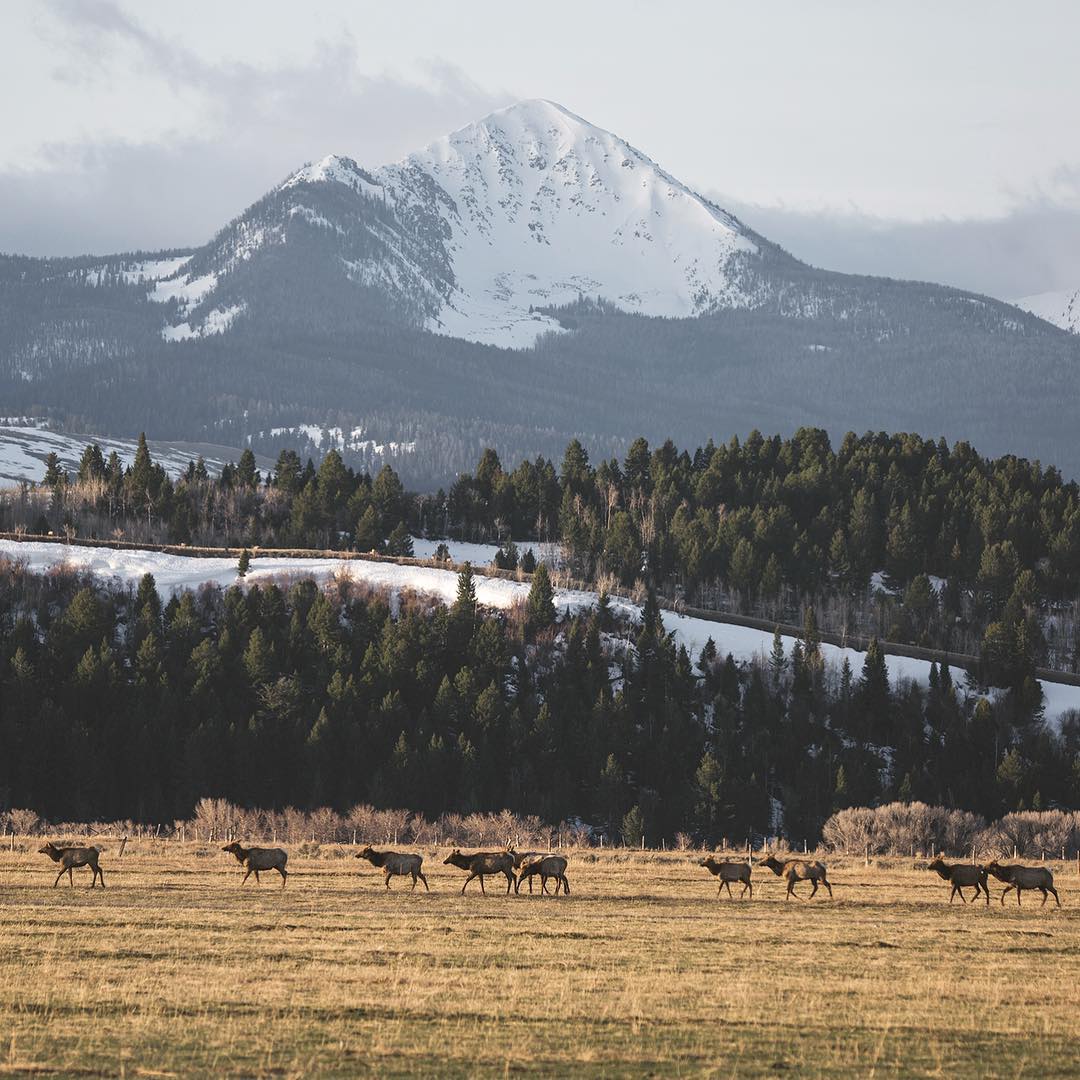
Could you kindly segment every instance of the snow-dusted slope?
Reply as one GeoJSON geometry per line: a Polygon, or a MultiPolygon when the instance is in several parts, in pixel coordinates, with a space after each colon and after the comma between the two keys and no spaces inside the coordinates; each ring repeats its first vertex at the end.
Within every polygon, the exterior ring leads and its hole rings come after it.
{"type": "MultiPolygon", "coordinates": [[[[135,456],[138,441],[87,435],[71,435],[53,431],[30,419],[0,417],[0,487],[21,481],[40,482],[46,474],[46,459],[50,453],[56,453],[62,468],[69,472],[76,472],[87,443],[96,442],[107,458],[114,450],[126,466],[130,466],[135,456]]],[[[152,457],[173,477],[179,476],[200,452],[199,448],[154,442],[151,446],[152,457]]],[[[236,460],[240,451],[231,452],[226,448],[218,448],[217,453],[207,448],[203,452],[208,471],[217,475],[227,460],[236,460]]]]}
{"type": "Polygon", "coordinates": [[[1068,331],[1080,334],[1080,289],[1073,291],[1052,291],[1028,296],[1014,301],[1017,306],[1068,331]]]}
{"type": "MultiPolygon", "coordinates": [[[[670,176],[627,142],[551,102],[532,99],[504,109],[443,138],[375,175],[398,202],[442,215],[450,227],[449,251],[456,285],[430,327],[447,335],[518,348],[532,343],[541,331],[558,327],[554,321],[531,313],[529,308],[570,303],[582,296],[603,298],[628,311],[658,316],[688,317],[715,306],[741,306],[749,301],[733,270],[738,256],[758,252],[737,221],[670,176]]],[[[328,178],[340,179],[324,164],[328,178]]]]}

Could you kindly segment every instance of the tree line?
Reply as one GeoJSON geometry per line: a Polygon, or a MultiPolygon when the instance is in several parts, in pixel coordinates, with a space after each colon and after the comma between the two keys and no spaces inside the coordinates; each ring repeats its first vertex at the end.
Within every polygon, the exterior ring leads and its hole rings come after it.
{"type": "Polygon", "coordinates": [[[571,440],[559,465],[542,457],[523,460],[509,471],[490,448],[444,492],[411,495],[388,464],[374,476],[349,468],[334,450],[317,465],[286,449],[264,477],[249,449],[214,478],[199,459],[175,482],[157,465],[142,438],[131,468],[90,444],[75,475],[68,476],[52,458],[43,487],[12,489],[0,497],[0,527],[159,542],[333,548],[411,555],[411,534],[502,543],[499,566],[516,567],[521,540],[559,542],[573,575],[607,588],[655,589],[667,599],[798,623],[811,605],[828,631],[881,638],[982,657],[985,683],[1017,687],[1040,664],[1073,672],[1080,667],[1080,491],[1053,468],[1010,456],[989,460],[969,446],[902,434],[847,435],[836,450],[820,429],[802,429],[789,439],[759,435],[680,452],[670,440],[655,448],[639,437],[621,462],[614,458],[592,463],[581,443],[571,440]]]}
{"type": "Polygon", "coordinates": [[[710,643],[695,657],[664,631],[655,595],[649,592],[640,622],[620,622],[606,602],[557,621],[547,567],[537,567],[527,601],[505,613],[478,607],[471,568],[461,570],[456,602],[446,608],[416,597],[391,598],[347,577],[320,588],[311,579],[160,594],[150,574],[131,587],[62,568],[35,574],[16,560],[4,559],[0,577],[0,806],[29,806],[50,819],[170,821],[186,818],[204,796],[265,808],[407,807],[428,817],[508,810],[547,821],[581,820],[626,843],[690,836],[705,843],[760,834],[816,839],[829,816],[844,807],[915,799],[995,817],[1005,812],[1080,804],[1080,722],[1066,715],[1054,732],[1041,723],[1041,694],[1029,684],[989,699],[960,686],[947,666],[932,668],[929,686],[890,683],[881,648],[873,643],[860,670],[825,665],[811,611],[802,639],[787,651],[778,635],[769,659],[740,664],[710,643]]]}

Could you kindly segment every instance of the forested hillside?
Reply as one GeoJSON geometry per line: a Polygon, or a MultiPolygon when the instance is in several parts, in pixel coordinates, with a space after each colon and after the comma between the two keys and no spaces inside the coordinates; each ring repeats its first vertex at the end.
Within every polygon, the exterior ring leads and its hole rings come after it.
{"type": "Polygon", "coordinates": [[[763,834],[813,839],[834,809],[892,799],[920,799],[994,816],[1013,809],[1075,806],[1080,798],[1080,726],[1067,715],[1054,735],[1039,724],[1039,701],[1018,690],[993,702],[956,686],[948,669],[932,668],[928,691],[915,684],[890,685],[881,650],[872,645],[861,671],[826,667],[811,624],[793,650],[778,645],[769,659],[740,666],[710,645],[693,658],[664,634],[655,601],[647,601],[640,625],[618,626],[606,605],[556,624],[546,572],[538,570],[526,604],[504,616],[477,608],[470,571],[459,576],[457,601],[450,608],[404,597],[397,603],[343,578],[323,592],[313,582],[185,591],[164,601],[148,574],[135,589],[60,570],[39,576],[7,560],[0,570],[0,805],[29,806],[45,817],[64,820],[123,819],[167,823],[188,817],[201,796],[222,797],[250,807],[403,807],[428,814],[509,809],[549,821],[579,818],[631,844],[686,834],[703,843],[763,834]]]}
{"type": "MultiPolygon", "coordinates": [[[[592,462],[579,442],[570,442],[559,464],[539,456],[506,470],[490,448],[444,492],[411,495],[388,465],[373,476],[351,470],[334,451],[316,465],[283,450],[272,475],[260,476],[249,451],[214,480],[197,462],[174,484],[143,446],[130,470],[88,446],[79,473],[68,478],[55,466],[41,489],[12,489],[0,498],[0,528],[159,543],[345,549],[411,554],[411,534],[467,540],[558,542],[564,553],[563,571],[603,588],[643,594],[651,586],[667,600],[801,624],[810,605],[822,630],[906,642],[983,658],[982,679],[989,685],[1021,687],[1037,665],[1077,671],[1077,602],[1080,597],[1080,490],[1056,471],[1016,457],[985,459],[970,446],[903,435],[847,435],[835,450],[823,430],[803,429],[790,439],[759,435],[682,452],[670,442],[652,449],[643,438],[634,442],[625,458],[592,462]]],[[[507,542],[499,564],[513,570],[524,553],[507,542]]]]}

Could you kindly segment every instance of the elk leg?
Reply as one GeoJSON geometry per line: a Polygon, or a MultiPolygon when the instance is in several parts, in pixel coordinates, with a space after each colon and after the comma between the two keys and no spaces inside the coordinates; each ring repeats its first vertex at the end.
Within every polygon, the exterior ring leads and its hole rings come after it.
{"type": "MultiPolygon", "coordinates": [[[[244,885],[253,871],[250,869],[248,869],[243,878],[240,885],[244,885]]],[[[256,878],[257,882],[258,880],[257,876],[256,878]]]]}
{"type": "Polygon", "coordinates": [[[832,890],[831,885],[827,880],[823,878],[822,882],[828,891],[830,898],[833,898],[832,890]]]}
{"type": "Polygon", "coordinates": [[[284,889],[286,883],[287,877],[287,873],[284,868],[278,867],[277,869],[282,878],[282,888],[284,889]]]}
{"type": "Polygon", "coordinates": [[[69,867],[67,870],[69,878],[69,886],[73,889],[73,868],[69,867]]]}
{"type": "Polygon", "coordinates": [[[66,872],[63,867],[58,874],[56,879],[54,882],[54,888],[57,886],[64,873],[66,872]]]}
{"type": "Polygon", "coordinates": [[[1059,897],[1057,892],[1053,885],[1048,886],[1048,890],[1054,895],[1057,906],[1061,907],[1059,897]]]}
{"type": "Polygon", "coordinates": [[[430,891],[426,878],[422,872],[418,872],[418,876],[425,886],[425,891],[430,891]]]}
{"type": "Polygon", "coordinates": [[[1045,906],[1048,898],[1048,893],[1046,889],[1040,886],[1042,893],[1043,897],[1042,902],[1040,906],[1045,906]]]}
{"type": "Polygon", "coordinates": [[[1021,905],[1021,894],[1022,890],[1019,884],[1016,886],[1017,902],[1019,908],[1021,905]]]}
{"type": "Polygon", "coordinates": [[[748,881],[744,883],[744,884],[740,899],[746,896],[748,889],[749,891],[749,899],[753,900],[752,899],[752,884],[748,881]]]}
{"type": "Polygon", "coordinates": [[[257,884],[260,884],[261,882],[258,869],[254,869],[254,874],[257,884]]]}
{"type": "Polygon", "coordinates": [[[506,893],[507,897],[510,893],[511,887],[514,882],[514,874],[508,870],[504,872],[506,877],[507,882],[506,893]]]}
{"type": "Polygon", "coordinates": [[[484,875],[480,873],[479,877],[480,885],[481,885],[482,895],[486,895],[486,890],[484,884],[484,875]]]}
{"type": "MultiPolygon", "coordinates": [[[[467,884],[477,875],[473,874],[466,878],[461,891],[462,895],[464,895],[467,884]]],[[[482,878],[481,883],[482,885],[482,878]]]]}
{"type": "Polygon", "coordinates": [[[105,884],[103,871],[98,867],[96,867],[97,872],[103,889],[105,888],[105,884]]]}
{"type": "Polygon", "coordinates": [[[564,874],[560,876],[560,880],[563,888],[564,895],[570,895],[570,890],[567,877],[564,874]]]}
{"type": "Polygon", "coordinates": [[[388,870],[384,874],[384,882],[386,890],[389,891],[390,889],[390,880],[391,876],[388,870]]]}
{"type": "Polygon", "coordinates": [[[811,899],[815,895],[818,890],[819,886],[817,879],[811,879],[812,889],[810,896],[811,899]]]}

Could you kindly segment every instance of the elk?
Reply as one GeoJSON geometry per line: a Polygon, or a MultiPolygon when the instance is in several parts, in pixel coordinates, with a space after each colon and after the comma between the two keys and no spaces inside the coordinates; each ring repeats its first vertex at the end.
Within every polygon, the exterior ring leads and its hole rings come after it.
{"type": "Polygon", "coordinates": [[[793,897],[800,898],[794,891],[795,885],[798,881],[809,880],[812,885],[811,899],[816,893],[820,885],[824,885],[832,899],[831,885],[827,880],[825,864],[819,861],[811,861],[800,859],[791,859],[777,860],[772,854],[758,864],[771,870],[779,877],[786,878],[787,884],[786,899],[793,897]]]}
{"type": "Polygon", "coordinates": [[[426,891],[430,891],[427,880],[421,869],[423,860],[422,856],[415,854],[399,853],[390,851],[378,852],[367,845],[362,851],[356,854],[356,859],[366,859],[374,866],[384,869],[386,890],[390,890],[390,879],[394,876],[411,876],[412,880],[411,890],[415,890],[417,879],[423,882],[426,891]]]}
{"type": "Polygon", "coordinates": [[[286,865],[288,858],[287,852],[278,848],[263,848],[255,847],[245,848],[235,841],[221,848],[223,851],[233,854],[246,871],[240,885],[242,886],[253,872],[257,883],[260,883],[259,871],[277,870],[282,878],[282,889],[286,885],[287,875],[286,865]]]}
{"type": "Polygon", "coordinates": [[[556,882],[554,894],[558,895],[561,886],[568,896],[570,891],[566,876],[567,858],[557,855],[543,855],[524,862],[519,873],[515,888],[515,894],[519,891],[520,883],[528,878],[531,892],[532,879],[536,874],[540,876],[542,894],[547,895],[546,885],[548,878],[554,878],[556,882]]]}
{"type": "Polygon", "coordinates": [[[1001,896],[1001,902],[1004,906],[1006,892],[1015,889],[1019,907],[1021,900],[1022,889],[1040,890],[1043,897],[1041,906],[1045,906],[1049,894],[1053,894],[1056,902],[1060,908],[1060,899],[1054,886],[1052,872],[1044,867],[1029,867],[1013,864],[1002,865],[993,860],[986,868],[987,873],[1007,884],[1001,896]]]}
{"type": "Polygon", "coordinates": [[[740,900],[749,893],[749,898],[752,899],[751,867],[747,862],[718,861],[711,855],[700,860],[699,865],[706,868],[712,875],[719,877],[718,899],[726,886],[729,898],[733,898],[730,886],[730,882],[740,882],[744,885],[740,895],[740,900]]]}
{"type": "Polygon", "coordinates": [[[104,875],[98,863],[100,852],[95,846],[77,847],[60,847],[46,841],[39,849],[39,853],[46,854],[61,867],[54,884],[55,889],[65,872],[69,877],[69,885],[73,888],[73,869],[89,865],[93,873],[90,889],[94,887],[99,877],[103,888],[105,888],[104,875]]]}
{"type": "Polygon", "coordinates": [[[985,893],[986,903],[989,904],[990,896],[987,884],[987,871],[984,866],[972,864],[947,864],[938,856],[926,868],[936,873],[943,879],[951,883],[952,887],[949,901],[950,905],[958,893],[963,903],[967,902],[962,888],[974,886],[975,891],[972,902],[978,899],[980,892],[985,893]]]}
{"type": "MultiPolygon", "coordinates": [[[[514,869],[518,869],[527,863],[543,857],[551,853],[534,851],[530,852],[516,852],[508,842],[505,850],[512,857],[514,869]]],[[[531,874],[528,879],[529,881],[529,892],[533,893],[533,883],[531,874]]]]}
{"type": "Polygon", "coordinates": [[[463,896],[469,882],[479,877],[482,893],[486,895],[484,884],[484,876],[503,873],[507,880],[507,896],[515,880],[513,871],[514,858],[508,851],[492,852],[481,852],[465,855],[455,848],[444,861],[444,865],[452,865],[469,872],[461,891],[463,896]]]}

